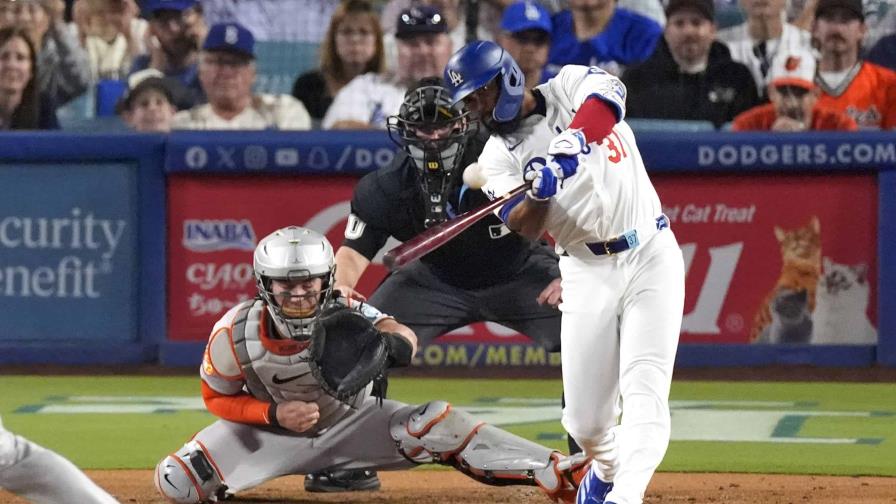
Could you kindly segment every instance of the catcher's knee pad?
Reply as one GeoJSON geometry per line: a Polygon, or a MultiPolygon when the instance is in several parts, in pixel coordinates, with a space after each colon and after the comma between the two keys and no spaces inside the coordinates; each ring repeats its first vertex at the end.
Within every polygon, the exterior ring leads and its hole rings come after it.
{"type": "Polygon", "coordinates": [[[181,504],[208,502],[216,502],[223,495],[226,488],[218,471],[199,443],[192,440],[177,452],[164,458],[156,467],[154,481],[157,489],[161,495],[171,501],[181,504]]]}
{"type": "Polygon", "coordinates": [[[433,401],[412,410],[401,410],[392,417],[390,432],[400,451],[406,458],[418,463],[434,462],[452,465],[477,480],[494,485],[520,484],[525,485],[539,485],[552,499],[568,498],[570,493],[573,500],[578,481],[587,469],[587,459],[584,454],[571,457],[565,457],[550,449],[475,419],[467,413],[453,408],[446,401],[433,401]]]}

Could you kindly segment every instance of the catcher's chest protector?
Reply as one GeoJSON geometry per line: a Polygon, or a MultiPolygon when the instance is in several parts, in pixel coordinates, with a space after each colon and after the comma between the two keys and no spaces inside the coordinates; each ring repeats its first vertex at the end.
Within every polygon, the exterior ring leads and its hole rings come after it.
{"type": "Polygon", "coordinates": [[[317,403],[320,410],[320,419],[316,425],[313,433],[319,432],[331,426],[356,410],[370,393],[370,385],[354,397],[346,404],[325,393],[312,375],[311,370],[307,362],[309,353],[307,348],[293,355],[278,355],[268,350],[263,344],[260,336],[262,317],[266,309],[264,302],[256,301],[237,314],[233,327],[232,338],[237,355],[246,378],[248,392],[260,400],[279,402],[294,400],[317,403]]]}

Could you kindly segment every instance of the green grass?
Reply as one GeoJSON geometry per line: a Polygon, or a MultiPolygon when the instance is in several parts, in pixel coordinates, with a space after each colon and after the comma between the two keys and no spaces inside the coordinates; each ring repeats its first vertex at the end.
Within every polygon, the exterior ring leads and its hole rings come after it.
{"type": "MultiPolygon", "coordinates": [[[[778,438],[757,442],[673,440],[660,470],[670,471],[753,472],[774,473],[896,476],[896,387],[890,384],[675,382],[672,391],[674,432],[686,427],[697,433],[742,426],[745,432],[756,428],[750,415],[781,417],[773,427],[778,438]],[[769,442],[782,439],[805,438],[855,438],[859,443],[842,444],[769,442]],[[769,405],[746,404],[682,405],[681,401],[772,401],[781,403],[769,405]],[[718,424],[689,422],[706,422],[704,414],[728,414],[718,424]]],[[[175,411],[150,413],[118,413],[36,414],[28,411],[47,404],[73,404],[62,397],[81,396],[111,396],[118,398],[156,396],[199,397],[198,377],[156,377],[0,376],[0,414],[5,425],[11,430],[62,453],[84,468],[148,468],[215,419],[205,411],[175,411]]],[[[491,407],[495,398],[543,399],[551,412],[551,401],[559,403],[561,388],[560,380],[476,380],[399,378],[390,380],[390,397],[410,403],[421,403],[435,398],[446,399],[457,405],[491,407]]],[[[506,429],[557,449],[566,448],[559,422],[552,420],[510,425],[506,429]]]]}

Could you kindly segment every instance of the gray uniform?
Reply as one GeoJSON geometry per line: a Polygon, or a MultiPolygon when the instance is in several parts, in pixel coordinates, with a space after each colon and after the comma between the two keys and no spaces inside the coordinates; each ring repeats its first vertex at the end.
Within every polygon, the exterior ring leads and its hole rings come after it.
{"type": "MultiPolygon", "coordinates": [[[[265,302],[256,299],[235,306],[217,323],[212,333],[200,373],[205,384],[221,394],[234,395],[245,391],[260,400],[277,403],[293,400],[318,403],[321,420],[310,430],[299,434],[279,427],[219,420],[201,431],[178,451],[162,460],[156,468],[155,483],[161,494],[173,502],[190,503],[217,499],[283,475],[312,473],[326,469],[399,469],[430,462],[452,463],[475,477],[502,484],[537,484],[550,493],[569,490],[565,473],[583,467],[585,458],[568,459],[547,448],[477,421],[440,400],[417,407],[390,400],[379,402],[370,395],[370,385],[345,404],[326,394],[314,379],[309,366],[307,342],[270,338],[274,331],[265,302]]],[[[375,323],[385,316],[365,303],[354,308],[375,323]]]]}
{"type": "Polygon", "coordinates": [[[96,485],[82,472],[68,460],[54,452],[6,430],[0,421],[0,487],[10,491],[36,503],[53,503],[74,502],[86,504],[116,504],[118,501],[96,485]]]}

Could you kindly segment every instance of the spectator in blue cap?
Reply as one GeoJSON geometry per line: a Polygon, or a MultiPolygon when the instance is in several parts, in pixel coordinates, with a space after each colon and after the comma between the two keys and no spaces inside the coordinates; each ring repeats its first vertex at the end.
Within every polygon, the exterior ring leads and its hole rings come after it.
{"type": "Polygon", "coordinates": [[[199,51],[208,29],[203,19],[198,0],[146,0],[142,5],[142,9],[149,22],[148,31],[150,35],[149,54],[136,57],[131,67],[131,74],[149,68],[161,71],[165,76],[177,79],[192,92],[191,106],[206,100],[198,79],[198,64],[199,51]]]}
{"type": "Polygon", "coordinates": [[[209,103],[180,112],[174,117],[173,129],[229,130],[236,129],[282,129],[289,130],[310,129],[311,123],[310,116],[301,102],[289,95],[252,94],[252,87],[256,79],[255,50],[255,38],[251,31],[236,22],[215,24],[211,27],[202,47],[199,63],[199,79],[209,103]]]}
{"type": "Polygon", "coordinates": [[[502,32],[499,36],[498,42],[518,63],[525,77],[526,86],[532,87],[546,81],[547,76],[544,71],[550,47],[552,27],[550,15],[545,8],[535,1],[531,0],[524,0],[513,3],[504,10],[501,25],[502,32]]]}

